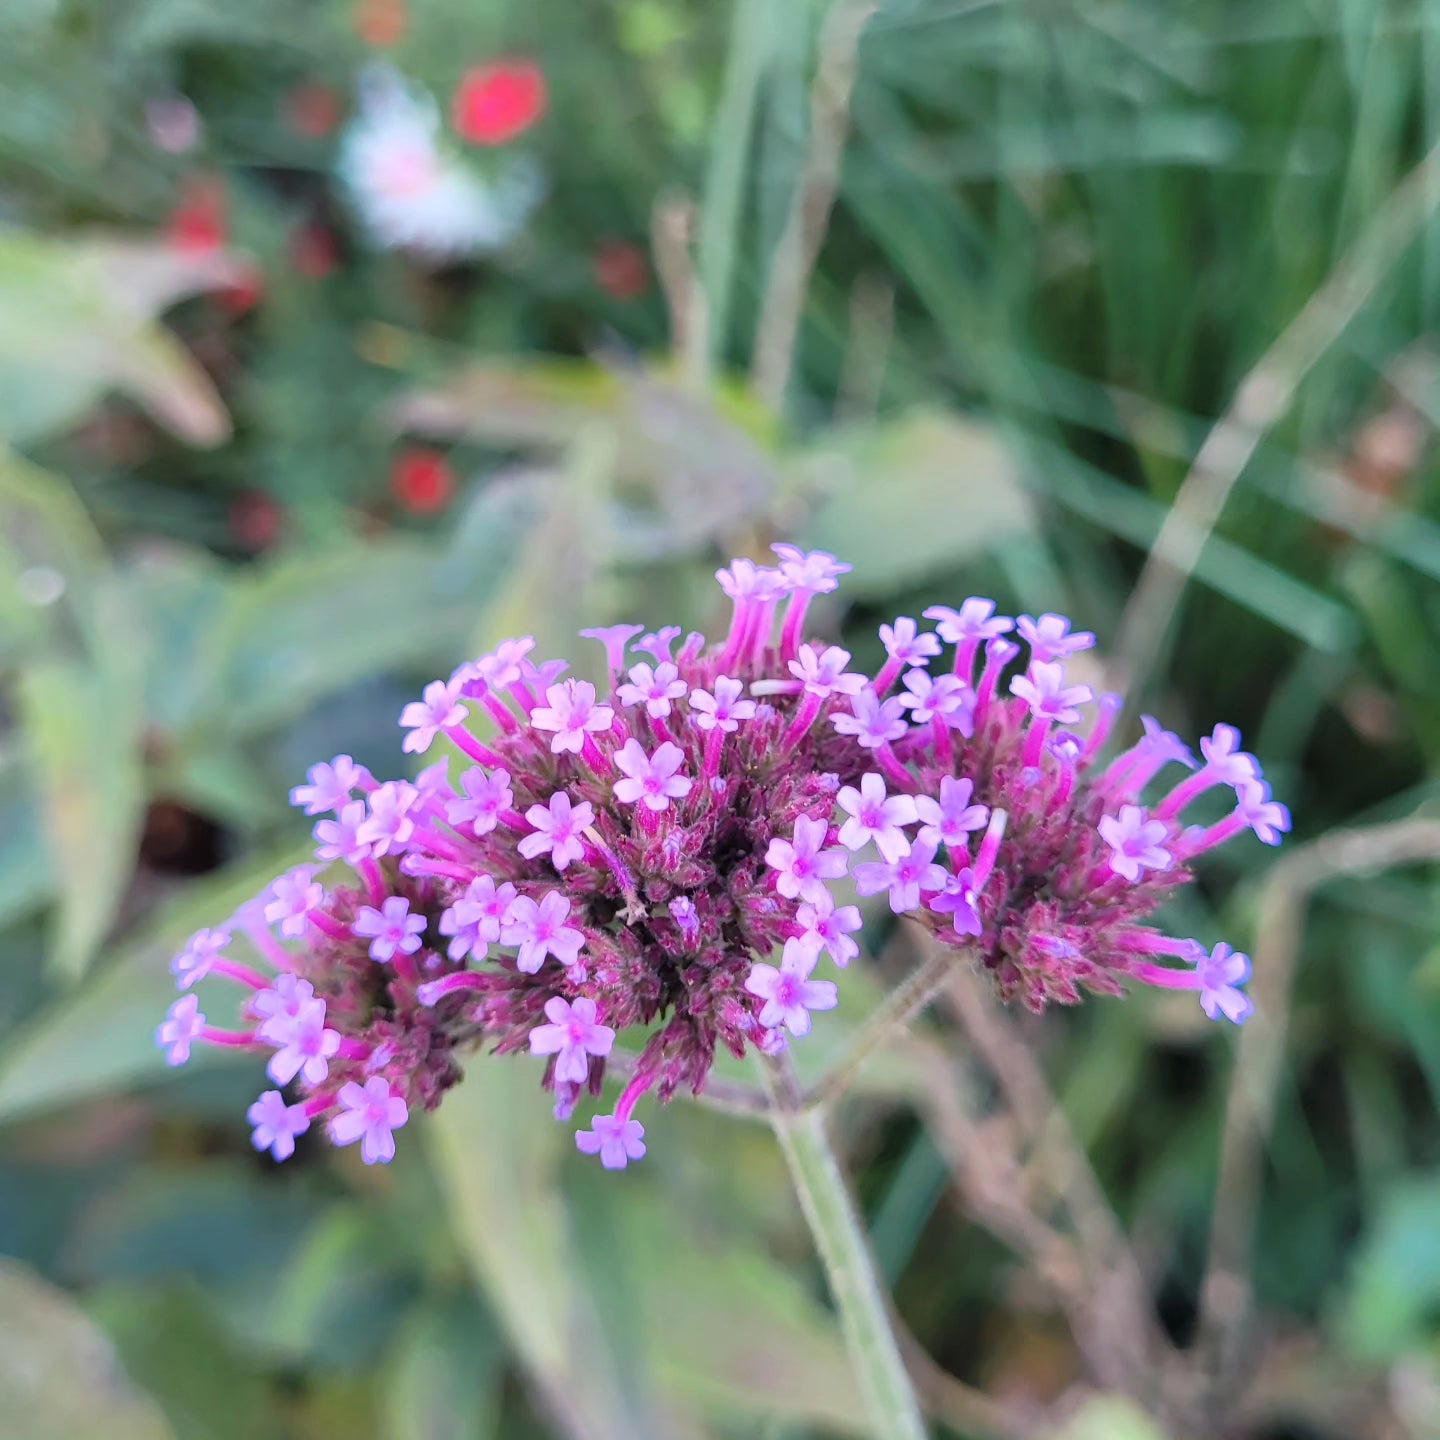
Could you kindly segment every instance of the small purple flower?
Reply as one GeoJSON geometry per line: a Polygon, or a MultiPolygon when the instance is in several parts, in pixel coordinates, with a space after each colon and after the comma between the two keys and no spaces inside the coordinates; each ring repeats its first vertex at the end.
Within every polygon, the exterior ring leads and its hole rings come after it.
{"type": "Polygon", "coordinates": [[[274,880],[263,914],[267,924],[278,924],[282,935],[296,939],[304,934],[309,915],[323,904],[325,897],[324,887],[313,879],[313,873],[309,868],[300,867],[274,880]]]}
{"type": "Polygon", "coordinates": [[[513,799],[509,773],[503,769],[497,769],[487,775],[479,766],[473,766],[459,776],[463,795],[446,801],[446,817],[451,825],[462,831],[468,829],[477,839],[495,830],[502,813],[511,807],[513,799]]]}
{"type": "Polygon", "coordinates": [[[270,1041],[280,1046],[267,1064],[267,1072],[277,1085],[288,1084],[299,1073],[309,1085],[322,1084],[328,1076],[329,1061],[339,1050],[342,1038],[339,1033],[325,1027],[326,1005],[324,1000],[316,998],[305,1002],[296,1015],[286,1022],[283,1038],[270,1041]]]}
{"type": "Polygon", "coordinates": [[[433,804],[442,806],[454,793],[448,776],[449,757],[445,756],[422,769],[416,776],[414,782],[418,797],[418,803],[422,806],[433,804]]]}
{"type": "Polygon", "coordinates": [[[859,909],[854,906],[836,907],[828,893],[822,902],[801,904],[796,911],[796,920],[805,931],[797,940],[816,954],[822,949],[826,950],[837,967],[844,968],[859,952],[859,945],[848,937],[862,928],[863,921],[859,909]]]}
{"type": "Polygon", "coordinates": [[[262,1022],[259,1028],[259,1038],[277,1046],[285,1044],[293,1021],[307,1003],[315,998],[312,984],[291,974],[283,973],[277,976],[272,987],[255,993],[249,1003],[249,1011],[262,1022]]]}
{"type": "Polygon", "coordinates": [[[920,632],[914,619],[907,617],[898,617],[893,625],[880,625],[879,635],[891,660],[901,664],[924,668],[930,659],[941,653],[941,645],[937,636],[929,632],[920,632]]]}
{"type": "Polygon", "coordinates": [[[1031,664],[1027,673],[1013,677],[1010,683],[1010,691],[1027,703],[1034,719],[1071,725],[1080,719],[1080,711],[1074,707],[1094,700],[1093,690],[1087,685],[1066,685],[1063,665],[1058,662],[1039,661],[1031,664]]]}
{"type": "Polygon", "coordinates": [[[1067,617],[1053,613],[1044,613],[1037,619],[1027,615],[1018,616],[1015,627],[1020,636],[1031,648],[1033,662],[1046,662],[1067,658],[1080,651],[1095,646],[1095,635],[1089,632],[1070,632],[1070,622],[1067,617]]]}
{"type": "Polygon", "coordinates": [[[821,594],[833,592],[838,586],[838,577],[851,571],[851,565],[837,560],[834,556],[822,551],[805,552],[793,545],[781,543],[772,546],[772,551],[781,559],[780,572],[794,591],[821,594]]]}
{"type": "Polygon", "coordinates": [[[658,631],[644,635],[631,649],[649,655],[657,665],[671,663],[673,642],[682,635],[682,627],[673,626],[662,626],[658,631]]]}
{"type": "Polygon", "coordinates": [[[598,641],[604,647],[608,670],[612,677],[622,669],[625,649],[632,638],[644,630],[644,625],[620,623],[616,625],[580,630],[581,637],[598,641]]]}
{"type": "Polygon", "coordinates": [[[873,689],[867,687],[852,697],[850,714],[837,714],[832,717],[833,728],[840,734],[853,735],[859,745],[865,748],[874,749],[905,736],[908,727],[903,717],[903,708],[899,699],[894,697],[881,701],[873,689]]]}
{"type": "Polygon", "coordinates": [[[410,901],[402,896],[389,896],[378,910],[369,906],[361,907],[351,928],[357,937],[370,939],[369,954],[372,959],[382,963],[392,961],[397,951],[407,955],[415,953],[421,946],[421,937],[426,927],[425,916],[410,914],[410,901]]]}
{"type": "Polygon", "coordinates": [[[760,1025],[772,1029],[782,1025],[795,1037],[807,1035],[811,1028],[810,1011],[834,1009],[838,1002],[837,986],[832,982],[809,980],[818,956],[804,947],[787,945],[779,968],[763,963],[754,963],[745,982],[745,989],[765,1002],[758,1017],[760,1025]]]}
{"type": "Polygon", "coordinates": [[[910,852],[910,842],[901,827],[915,823],[918,819],[915,799],[908,795],[888,796],[884,779],[879,773],[871,772],[863,776],[859,788],[847,786],[840,789],[837,796],[838,805],[849,816],[839,831],[839,842],[851,851],[858,850],[872,840],[884,860],[894,862],[910,852]]]}
{"type": "Polygon", "coordinates": [[[909,854],[894,862],[869,862],[856,866],[854,873],[857,893],[862,896],[870,896],[888,890],[890,907],[895,914],[917,910],[921,904],[921,891],[940,892],[946,885],[946,872],[933,862],[937,847],[931,842],[917,838],[909,854]]]}
{"type": "Polygon", "coordinates": [[[408,731],[401,748],[407,753],[423,753],[428,750],[437,735],[446,729],[462,724],[468,714],[468,709],[457,700],[459,686],[436,680],[425,687],[422,700],[411,702],[404,707],[399,724],[408,731]]]}
{"type": "Polygon", "coordinates": [[[678,677],[678,668],[672,663],[664,662],[655,667],[642,663],[630,668],[629,683],[620,685],[615,693],[622,706],[644,705],[648,715],[654,718],[663,718],[671,713],[673,701],[684,697],[688,689],[686,682],[678,677]]]}
{"type": "Polygon", "coordinates": [[[493,877],[481,875],[470,883],[464,895],[442,913],[439,920],[440,934],[453,937],[446,950],[452,960],[460,960],[471,954],[476,961],[485,958],[490,943],[498,943],[517,893],[514,885],[507,882],[497,886],[493,877]]]}
{"type": "Polygon", "coordinates": [[[765,858],[767,865],[778,872],[777,889],[785,898],[805,900],[813,904],[822,904],[830,897],[825,885],[826,879],[838,879],[846,873],[849,859],[841,848],[823,848],[828,831],[828,824],[822,819],[812,819],[802,815],[796,819],[790,841],[777,836],[769,842],[765,858]]]}
{"type": "Polygon", "coordinates": [[[303,1104],[287,1105],[279,1090],[271,1090],[263,1093],[248,1109],[247,1118],[253,1128],[252,1143],[257,1151],[268,1151],[278,1163],[291,1157],[295,1149],[295,1139],[309,1130],[310,1120],[303,1104]]]}
{"type": "Polygon", "coordinates": [[[1259,765],[1253,756],[1240,750],[1241,737],[1238,729],[1226,724],[1216,724],[1211,736],[1201,738],[1199,745],[1205,760],[1205,769],[1218,781],[1236,788],[1243,781],[1257,781],[1260,777],[1259,765]]]}
{"type": "Polygon", "coordinates": [[[537,729],[554,733],[551,743],[552,753],[580,753],[587,733],[608,731],[613,722],[614,712],[611,706],[596,703],[595,686],[583,681],[570,680],[559,684],[552,684],[545,691],[548,706],[536,708],[530,715],[531,724],[537,729]]]}
{"type": "Polygon", "coordinates": [[[791,587],[780,570],[757,566],[754,562],[743,557],[732,560],[730,567],[717,570],[716,578],[727,597],[736,601],[747,600],[766,601],[777,598],[791,587]]]}
{"type": "Polygon", "coordinates": [[[502,640],[490,654],[479,657],[474,663],[475,671],[493,691],[504,691],[520,682],[526,658],[535,646],[535,639],[530,636],[502,640]]]}
{"type": "Polygon", "coordinates": [[[1207,1017],[1213,1020],[1223,1016],[1239,1026],[1253,1013],[1253,1003],[1240,988],[1251,977],[1251,962],[1245,954],[1233,951],[1227,943],[1217,943],[1212,952],[1196,960],[1196,974],[1202,1007],[1207,1017]]]}
{"type": "Polygon", "coordinates": [[[155,1036],[157,1045],[166,1052],[166,1062],[171,1066],[178,1066],[188,1062],[192,1043],[201,1038],[206,1021],[205,1015],[198,1010],[198,997],[192,993],[177,1000],[170,1007],[165,1021],[156,1029],[155,1036]]]}
{"type": "Polygon", "coordinates": [[[849,652],[837,646],[830,646],[819,652],[810,644],[803,644],[799,646],[798,659],[788,662],[789,671],[802,682],[806,691],[822,699],[838,694],[854,695],[860,692],[867,683],[864,675],[844,671],[851,657],[849,652]]]}
{"type": "Polygon", "coordinates": [[[1264,844],[1279,845],[1282,833],[1288,833],[1291,827],[1291,819],[1287,807],[1271,799],[1270,787],[1263,780],[1242,781],[1236,786],[1237,800],[1236,813],[1264,844]]]}
{"type": "Polygon", "coordinates": [[[1163,847],[1169,829],[1163,821],[1148,819],[1144,808],[1134,805],[1122,805],[1118,816],[1103,815],[1097,826],[1099,834],[1112,851],[1108,863],[1114,872],[1132,883],[1138,881],[1142,869],[1166,870],[1174,863],[1170,852],[1163,847]]]}
{"type": "Polygon", "coordinates": [[[366,817],[366,806],[363,801],[355,800],[344,806],[337,819],[323,819],[314,826],[314,837],[319,843],[315,852],[317,860],[327,863],[341,861],[352,866],[371,855],[371,846],[359,840],[358,832],[366,817]]]}
{"type": "Polygon", "coordinates": [[[929,908],[935,912],[951,914],[955,931],[961,935],[979,936],[984,929],[979,913],[979,893],[973,869],[966,867],[957,873],[946,877],[944,889],[930,901],[929,908]]]}
{"type": "Polygon", "coordinates": [[[188,941],[184,949],[173,958],[170,965],[171,974],[175,976],[180,989],[188,989],[207,975],[211,967],[230,942],[231,936],[227,929],[201,929],[188,941]]]}
{"type": "Polygon", "coordinates": [[[744,688],[742,682],[729,676],[719,675],[713,681],[713,693],[697,688],[690,692],[689,703],[694,723],[698,728],[707,731],[718,729],[724,733],[735,732],[740,721],[752,719],[756,712],[756,701],[741,698],[744,688]]]}
{"type": "Polygon", "coordinates": [[[570,900],[557,891],[548,891],[539,903],[528,896],[520,896],[512,902],[502,933],[503,944],[518,946],[517,969],[526,974],[537,973],[550,953],[561,963],[568,968],[574,964],[585,941],[584,932],[564,924],[570,913],[570,900]]]}
{"type": "Polygon", "coordinates": [[[368,770],[356,764],[350,755],[337,755],[331,762],[317,764],[308,771],[308,784],[295,787],[290,791],[290,803],[294,806],[303,806],[306,814],[311,816],[329,811],[338,811],[350,801],[354,789],[374,783],[368,770]]]}
{"type": "Polygon", "coordinates": [[[616,801],[625,804],[634,804],[641,801],[652,811],[663,811],[669,808],[670,798],[681,799],[693,789],[693,781],[676,773],[684,760],[684,752],[670,741],[662,742],[651,756],[647,756],[638,740],[631,738],[613,757],[615,765],[627,777],[614,783],[613,791],[616,801]]]}
{"type": "Polygon", "coordinates": [[[532,859],[548,852],[555,869],[562,871],[571,863],[582,858],[584,850],[581,834],[594,820],[593,806],[583,801],[573,806],[568,793],[562,790],[553,793],[547,805],[533,804],[526,812],[526,820],[535,828],[534,833],[521,838],[517,847],[521,855],[532,859]]]}
{"type": "Polygon", "coordinates": [[[589,1056],[605,1056],[610,1053],[615,1037],[614,1029],[597,1023],[597,1007],[592,999],[581,997],[571,1003],[556,995],[546,1002],[544,1012],[550,1023],[538,1026],[529,1033],[530,1052],[539,1055],[555,1054],[557,1058],[554,1076],[557,1082],[583,1085],[589,1078],[589,1056]]]}
{"type": "Polygon", "coordinates": [[[942,843],[948,847],[958,848],[967,845],[969,834],[984,827],[989,817],[988,807],[970,804],[973,788],[971,780],[946,776],[941,780],[939,797],[919,796],[915,801],[918,818],[924,826],[918,833],[919,837],[937,847],[942,843]]]}
{"type": "Polygon", "coordinates": [[[362,1140],[362,1159],[365,1164],[387,1163],[395,1157],[393,1131],[404,1126],[408,1119],[408,1108],[404,1099],[392,1093],[388,1081],[377,1075],[368,1079],[363,1087],[353,1081],[342,1086],[337,1098],[344,1110],[329,1121],[329,1132],[333,1143],[342,1146],[362,1140]]]}
{"type": "Polygon", "coordinates": [[[912,669],[902,678],[906,693],[897,696],[898,703],[911,711],[911,719],[918,724],[928,723],[937,715],[943,718],[949,727],[968,737],[973,733],[974,691],[956,675],[948,673],[933,677],[924,669],[912,669]]]}
{"type": "Polygon", "coordinates": [[[1195,769],[1197,763],[1191,750],[1172,732],[1162,727],[1154,717],[1142,714],[1143,737],[1136,747],[1161,762],[1177,762],[1191,770],[1195,769]]]}
{"type": "Polygon", "coordinates": [[[639,1121],[610,1115],[599,1114],[593,1117],[591,1130],[576,1132],[576,1145],[581,1152],[588,1155],[599,1154],[603,1166],[609,1170],[624,1169],[630,1161],[637,1161],[644,1157],[647,1149],[643,1141],[644,1127],[639,1121]]]}
{"type": "Polygon", "coordinates": [[[402,852],[414,834],[415,820],[411,813],[420,798],[415,786],[403,781],[392,781],[378,787],[369,797],[369,815],[356,831],[359,842],[371,845],[376,856],[402,852]]]}
{"type": "Polygon", "coordinates": [[[958,610],[943,606],[931,606],[923,612],[924,618],[935,620],[940,637],[947,643],[958,645],[968,641],[978,642],[995,638],[1014,629],[1014,621],[1008,617],[994,616],[995,602],[978,597],[969,597],[958,610]]]}

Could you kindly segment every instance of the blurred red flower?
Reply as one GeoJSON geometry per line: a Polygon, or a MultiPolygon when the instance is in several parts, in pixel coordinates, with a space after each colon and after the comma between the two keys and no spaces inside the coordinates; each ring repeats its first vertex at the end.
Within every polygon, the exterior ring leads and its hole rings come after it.
{"type": "Polygon", "coordinates": [[[536,123],[546,112],[548,100],[544,75],[538,66],[529,61],[512,60],[471,68],[461,79],[452,97],[452,124],[457,134],[474,144],[492,146],[508,143],[536,123]]]}
{"type": "Polygon", "coordinates": [[[296,84],[287,94],[284,101],[284,114],[289,125],[296,133],[309,138],[322,138],[334,130],[341,116],[341,99],[331,87],[312,81],[296,84]]]}
{"type": "Polygon", "coordinates": [[[207,253],[222,248],[227,239],[225,194],[223,185],[219,180],[208,177],[193,177],[183,182],[179,202],[171,213],[167,228],[168,242],[178,249],[193,254],[207,253]]]}
{"type": "Polygon", "coordinates": [[[404,451],[395,457],[391,467],[390,489],[402,508],[414,514],[433,514],[445,508],[454,496],[456,483],[454,475],[443,453],[427,449],[413,448],[404,451]]]}
{"type": "Polygon", "coordinates": [[[334,271],[338,263],[338,248],[333,234],[326,226],[317,221],[310,221],[297,226],[290,237],[288,250],[291,264],[297,273],[309,279],[322,279],[334,271]]]}
{"type": "Polygon", "coordinates": [[[645,255],[638,246],[625,241],[611,240],[602,243],[595,252],[592,263],[594,278],[600,288],[617,300],[627,301],[639,298],[648,290],[650,281],[649,265],[645,255]]]}
{"type": "Polygon", "coordinates": [[[362,41],[373,47],[382,48],[394,45],[403,37],[407,22],[405,0],[359,0],[354,21],[356,31],[362,41]]]}

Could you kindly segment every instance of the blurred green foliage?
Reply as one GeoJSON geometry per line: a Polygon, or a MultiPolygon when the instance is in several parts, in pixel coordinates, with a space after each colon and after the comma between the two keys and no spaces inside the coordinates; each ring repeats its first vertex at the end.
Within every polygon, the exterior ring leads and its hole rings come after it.
{"type": "MultiPolygon", "coordinates": [[[[13,0],[0,24],[0,695],[0,1253],[0,1413],[19,1417],[18,1440],[527,1436],[859,1435],[860,1405],[777,1154],[764,1129],[678,1105],[656,1121],[645,1167],[618,1180],[572,1164],[526,1062],[482,1063],[383,1175],[310,1144],[282,1172],[251,1157],[241,1121],[255,1067],[221,1060],[169,1077],[150,1041],[171,989],[167,957],[304,848],[284,795],[310,762],[346,749],[381,772],[397,769],[395,715],[420,684],[496,637],[522,631],[590,666],[575,629],[622,619],[716,625],[714,563],[785,535],[853,560],[845,609],[819,613],[868,659],[877,621],[978,591],[1019,609],[1066,609],[1106,637],[1209,424],[1440,133],[1440,10],[1384,0],[1154,6],[1139,0],[888,0],[865,28],[835,206],[810,284],[784,407],[772,414],[745,382],[777,247],[803,176],[825,3],[495,0],[13,0]],[[371,48],[356,29],[377,8],[407,22],[383,56],[444,99],[465,66],[512,52],[544,65],[552,106],[534,138],[549,194],[524,241],[496,261],[433,269],[366,247],[330,179],[336,137],[295,125],[296,86],[324,87],[343,116],[371,48]],[[416,513],[387,488],[393,457],[417,442],[442,448],[462,486],[439,514],[416,513]],[[196,256],[164,241],[168,221],[195,180],[222,184],[229,248],[196,256]],[[145,107],[180,93],[195,103],[202,136],[182,155],[156,147],[145,107]],[[306,225],[334,241],[335,268],[307,274],[294,245],[306,225]],[[630,246],[639,283],[606,288],[603,255],[630,246]]],[[[1434,219],[1323,357],[1241,478],[1138,697],[1182,732],[1239,723],[1296,813],[1298,838],[1432,808],[1440,742],[1440,486],[1431,435],[1440,411],[1440,221],[1434,219]]],[[[1329,883],[1306,930],[1254,1245],[1261,1341],[1228,1434],[1261,1437],[1436,1433],[1439,1337],[1440,908],[1431,872],[1329,883]]],[[[1141,1258],[1164,1326],[1183,1345],[1194,1326],[1232,1047],[1162,996],[1021,1025],[1141,1258]]],[[[1042,1283],[963,1197],[905,1057],[876,1070],[841,1126],[882,1264],[917,1341],[949,1370],[1039,1412],[1085,1373],[1042,1283]]],[[[1217,859],[1184,929],[1249,945],[1263,870],[1253,851],[1217,859]]],[[[1104,1396],[1053,1417],[1056,1440],[1161,1434],[1128,1400],[1104,1396]]],[[[816,1056],[851,1032],[879,985],[857,973],[816,1056]]]]}

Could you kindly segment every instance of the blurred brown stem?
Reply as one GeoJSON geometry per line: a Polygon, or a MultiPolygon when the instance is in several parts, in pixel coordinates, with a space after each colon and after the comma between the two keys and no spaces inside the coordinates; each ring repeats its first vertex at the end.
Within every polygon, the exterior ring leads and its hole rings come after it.
{"type": "Polygon", "coordinates": [[[801,314],[809,280],[819,254],[839,185],[841,163],[850,125],[850,102],[856,74],[858,49],[863,29],[878,8],[879,0],[836,0],[824,22],[819,40],[817,69],[810,96],[809,142],[787,220],[775,250],[762,304],[751,369],[751,384],[758,396],[777,412],[782,408],[792,370],[801,314]]]}
{"type": "Polygon", "coordinates": [[[1419,234],[1440,200],[1440,146],[1436,146],[1406,175],[1339,263],[1243,380],[1227,410],[1209,432],[1180,487],[1150,551],[1122,617],[1116,648],[1120,684],[1138,693],[1157,658],[1184,589],[1234,487],[1266,434],[1284,416],[1305,376],[1337,340],[1419,234]]]}
{"type": "Polygon", "coordinates": [[[1229,1391],[1244,1357],[1251,1301],[1249,1268],[1262,1175],[1263,1150],[1273,1124],[1289,1020],[1291,987],[1303,933],[1306,907],[1315,891],[1332,880],[1369,874],[1402,864],[1440,859],[1440,820],[1418,816],[1364,829],[1338,831],[1290,852],[1271,869],[1260,899],[1251,990],[1257,1009],[1241,1032],[1227,1102],[1207,1268],[1202,1288],[1197,1347],[1214,1399],[1229,1391]]]}

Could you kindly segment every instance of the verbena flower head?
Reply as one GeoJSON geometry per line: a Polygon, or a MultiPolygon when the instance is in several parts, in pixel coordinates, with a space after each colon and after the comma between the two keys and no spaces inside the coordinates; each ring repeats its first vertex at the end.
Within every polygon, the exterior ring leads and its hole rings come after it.
{"type": "Polygon", "coordinates": [[[604,648],[608,688],[564,677],[564,662],[534,662],[531,638],[509,640],[426,689],[399,717],[412,752],[446,739],[461,753],[457,774],[442,760],[413,781],[379,782],[345,755],[315,767],[291,799],[316,821],[317,865],[288,873],[226,923],[196,934],[172,966],[182,995],[156,1034],[172,1065],[206,1042],[265,1053],[274,1085],[250,1108],[254,1145],[283,1160],[311,1127],[384,1162],[412,1111],[437,1105],[473,1049],[541,1055],[559,1119],[602,1090],[607,1067],[623,1048],[629,1079],[614,1109],[577,1132],[578,1148],[617,1170],[645,1154],[639,1101],[703,1089],[717,1051],[779,1053],[837,1003],[836,974],[859,954],[860,910],[836,897],[843,881],[989,971],[1000,994],[1037,1010],[1137,983],[1194,992],[1205,1014],[1239,1023],[1249,1015],[1247,957],[1163,934],[1150,919],[1204,851],[1248,832],[1273,845],[1290,824],[1234,729],[1222,724],[1200,743],[1201,761],[1150,716],[1137,743],[1104,760],[1121,701],[1067,677],[1066,658],[1094,643],[1056,614],[1008,619],[981,597],[927,610],[934,632],[903,616],[880,632],[887,659],[873,677],[853,667],[851,653],[802,635],[809,600],[834,589],[848,566],[782,545],[778,569],[739,559],[718,574],[735,610],[724,641],[622,624],[585,632],[604,648]],[[188,988],[207,974],[243,988],[240,1028],[212,1026],[188,988]],[[1216,790],[1233,803],[1207,826],[1191,822],[1191,806],[1216,790]]]}

